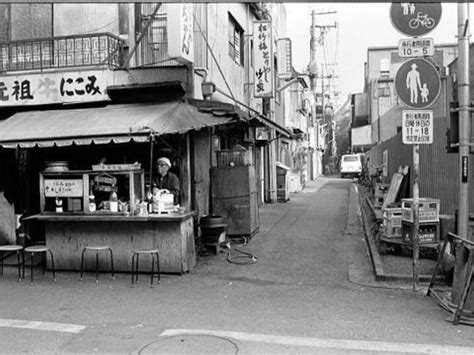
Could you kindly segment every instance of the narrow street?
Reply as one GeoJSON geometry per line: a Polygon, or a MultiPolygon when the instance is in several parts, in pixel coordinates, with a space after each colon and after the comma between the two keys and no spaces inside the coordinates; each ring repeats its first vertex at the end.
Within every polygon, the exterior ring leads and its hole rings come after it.
{"type": "Polygon", "coordinates": [[[309,182],[303,191],[292,195],[289,202],[262,206],[260,230],[243,249],[258,258],[258,263],[249,265],[235,265],[226,260],[227,252],[199,259],[198,267],[187,275],[162,275],[161,284],[152,289],[148,287],[149,277],[142,276],[137,287],[131,288],[129,274],[119,274],[113,282],[107,274],[100,274],[100,282],[96,284],[94,275],[87,274],[82,285],[78,281],[79,273],[59,273],[57,282],[53,283],[49,273],[43,278],[38,272],[37,282],[31,287],[28,282],[18,283],[15,275],[16,269],[7,266],[0,282],[0,344],[10,352],[103,353],[214,353],[224,354],[245,353],[310,353],[314,354],[417,353],[474,354],[474,335],[470,327],[453,325],[445,321],[447,315],[423,292],[383,287],[373,280],[358,213],[357,197],[352,180],[333,177],[309,182]]]}

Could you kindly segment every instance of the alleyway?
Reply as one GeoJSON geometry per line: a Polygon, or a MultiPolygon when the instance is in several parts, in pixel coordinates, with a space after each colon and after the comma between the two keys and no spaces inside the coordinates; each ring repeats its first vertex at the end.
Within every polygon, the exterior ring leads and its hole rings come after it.
{"type": "Polygon", "coordinates": [[[131,289],[129,275],[121,274],[112,282],[106,274],[100,275],[100,282],[95,284],[93,275],[88,275],[82,285],[77,281],[79,274],[61,272],[54,284],[48,274],[33,286],[17,282],[14,268],[6,268],[4,277],[0,279],[0,352],[54,352],[175,353],[217,353],[222,354],[245,353],[315,353],[319,354],[360,353],[474,353],[474,348],[461,348],[474,345],[473,328],[445,323],[446,314],[421,292],[384,288],[374,282],[357,216],[357,200],[351,179],[321,178],[308,184],[302,192],[292,195],[289,202],[263,206],[261,213],[261,229],[244,249],[258,258],[258,263],[244,266],[227,263],[226,253],[201,259],[194,272],[182,276],[164,275],[161,284],[153,289],[148,287],[149,278],[143,277],[138,287],[131,289]],[[46,323],[31,324],[24,321],[59,323],[57,330],[47,330],[54,325],[46,323]],[[70,331],[66,324],[78,325],[77,332],[70,331]]]}

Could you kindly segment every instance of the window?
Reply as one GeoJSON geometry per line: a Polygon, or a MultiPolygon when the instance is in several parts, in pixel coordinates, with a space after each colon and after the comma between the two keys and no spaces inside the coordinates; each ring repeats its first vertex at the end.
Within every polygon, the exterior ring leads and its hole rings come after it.
{"type": "Polygon", "coordinates": [[[386,97],[391,96],[391,92],[390,87],[379,87],[378,90],[378,96],[381,97],[386,97]]]}
{"type": "Polygon", "coordinates": [[[380,59],[380,73],[390,73],[390,59],[385,58],[381,58],[383,59],[380,59]]]}
{"type": "Polygon", "coordinates": [[[232,16],[233,15],[229,14],[229,54],[233,61],[240,65],[244,66],[244,36],[242,28],[232,16]]]}

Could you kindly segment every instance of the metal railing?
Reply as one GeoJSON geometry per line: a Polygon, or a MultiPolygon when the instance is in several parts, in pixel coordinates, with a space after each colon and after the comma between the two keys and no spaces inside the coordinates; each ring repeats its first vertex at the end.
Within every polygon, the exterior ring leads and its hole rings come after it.
{"type": "Polygon", "coordinates": [[[121,63],[121,58],[124,40],[110,33],[97,33],[95,34],[79,35],[4,42],[0,42],[0,71],[5,72],[12,71],[44,70],[48,69],[72,67],[99,66],[120,67],[121,63]]]}

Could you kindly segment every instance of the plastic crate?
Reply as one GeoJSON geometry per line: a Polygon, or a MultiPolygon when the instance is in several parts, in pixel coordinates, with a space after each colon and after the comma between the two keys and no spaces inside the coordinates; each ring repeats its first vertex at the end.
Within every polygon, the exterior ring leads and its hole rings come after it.
{"type": "MultiPolygon", "coordinates": [[[[439,237],[440,233],[439,222],[431,222],[427,223],[419,223],[419,244],[428,244],[439,243],[440,238],[439,237]]],[[[414,224],[409,222],[402,221],[402,228],[401,226],[402,234],[402,240],[405,242],[412,243],[413,241],[414,228],[414,224]]]]}
{"type": "Polygon", "coordinates": [[[233,164],[235,166],[250,165],[250,156],[248,151],[240,150],[222,150],[216,151],[217,165],[218,167],[222,167],[229,166],[233,164]]]}
{"type": "MultiPolygon", "coordinates": [[[[439,199],[425,198],[419,198],[419,222],[439,222],[440,203],[439,199]]],[[[410,222],[412,223],[414,222],[412,206],[413,206],[413,199],[412,198],[408,199],[401,199],[402,217],[402,221],[410,222]]]]}
{"type": "Polygon", "coordinates": [[[401,226],[393,227],[395,226],[384,226],[386,225],[382,226],[382,231],[383,237],[388,238],[400,238],[402,235],[401,226]]]}
{"type": "Polygon", "coordinates": [[[383,209],[383,216],[384,222],[383,220],[384,225],[390,225],[394,227],[401,227],[402,217],[402,208],[398,207],[393,208],[387,207],[383,209]]]}

